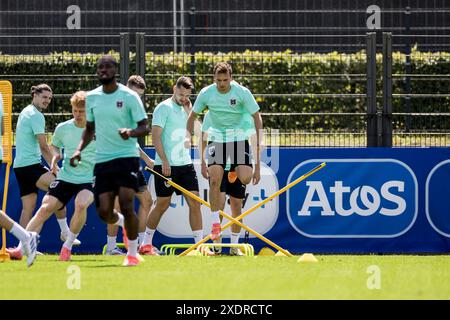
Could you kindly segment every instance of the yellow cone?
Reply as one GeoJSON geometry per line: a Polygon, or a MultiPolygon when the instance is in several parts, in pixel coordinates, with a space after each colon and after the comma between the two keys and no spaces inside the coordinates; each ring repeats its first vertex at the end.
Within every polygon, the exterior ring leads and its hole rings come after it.
{"type": "Polygon", "coordinates": [[[198,250],[194,250],[190,251],[187,255],[188,256],[202,256],[201,252],[198,250]]]}
{"type": "Polygon", "coordinates": [[[258,255],[263,256],[274,256],[275,254],[275,252],[271,249],[267,247],[263,247],[260,251],[258,255]]]}
{"type": "Polygon", "coordinates": [[[310,253],[306,253],[304,254],[299,258],[297,262],[318,262],[318,261],[314,256],[314,255],[310,253]]]}
{"type": "MultiPolygon", "coordinates": [[[[280,251],[279,251],[274,255],[277,256],[286,257],[287,255],[280,251]]],[[[285,250],[288,252],[290,251],[285,250]]]]}

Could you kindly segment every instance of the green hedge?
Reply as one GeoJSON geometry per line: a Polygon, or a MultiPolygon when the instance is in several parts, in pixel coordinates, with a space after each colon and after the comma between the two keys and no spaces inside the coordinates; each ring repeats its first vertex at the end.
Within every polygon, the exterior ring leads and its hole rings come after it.
{"type": "MultiPolygon", "coordinates": [[[[263,112],[306,112],[310,113],[329,112],[363,113],[366,109],[366,99],[362,97],[318,97],[313,94],[366,94],[366,56],[364,51],[348,54],[334,52],[325,54],[307,53],[246,51],[218,54],[199,52],[195,54],[195,84],[197,91],[212,82],[211,71],[217,61],[228,61],[233,64],[234,79],[246,86],[255,94],[263,112]],[[260,94],[277,94],[277,97],[257,96],[260,94]],[[308,94],[308,97],[296,97],[295,94],[308,94]]],[[[41,56],[16,56],[0,55],[0,78],[10,80],[13,84],[15,94],[28,94],[32,85],[42,82],[48,83],[53,89],[55,94],[70,94],[80,89],[89,90],[96,87],[98,83],[94,75],[96,62],[100,55],[62,52],[41,56]],[[32,75],[41,75],[40,79],[32,75]]],[[[190,74],[190,56],[186,54],[156,54],[150,52],[146,53],[148,94],[170,94],[174,82],[180,74],[190,74]]],[[[344,116],[340,117],[318,115],[289,117],[273,116],[264,118],[266,127],[286,129],[313,129],[317,131],[350,130],[359,131],[365,129],[365,116],[344,116]]],[[[431,53],[413,50],[411,57],[412,74],[450,75],[450,53],[439,52],[431,53]]],[[[411,112],[448,112],[450,108],[450,98],[412,98],[411,103],[411,112]]],[[[412,92],[424,94],[449,93],[450,82],[436,76],[436,80],[412,79],[411,84],[412,92]]],[[[50,112],[66,112],[70,111],[68,97],[55,97],[50,112]]],[[[405,72],[405,54],[393,53],[393,74],[401,74],[405,72]]],[[[424,126],[434,129],[450,129],[448,121],[425,124],[413,121],[413,129],[420,129],[424,126]]],[[[14,111],[19,112],[30,100],[29,96],[21,98],[14,97],[14,111]]],[[[378,74],[377,89],[380,96],[382,91],[381,74],[381,54],[377,54],[377,70],[378,74]]],[[[165,97],[151,96],[145,101],[149,112],[165,97]]],[[[394,112],[405,112],[405,99],[393,98],[394,112]]],[[[404,80],[395,77],[393,93],[404,93],[404,80]]],[[[132,53],[130,67],[134,73],[135,55],[132,53]]],[[[405,122],[401,119],[394,122],[396,127],[403,127],[405,122]]],[[[382,106],[382,100],[378,98],[378,105],[382,106]]],[[[54,117],[54,122],[61,120],[54,117]]],[[[112,53],[119,59],[118,54],[112,53]]]]}

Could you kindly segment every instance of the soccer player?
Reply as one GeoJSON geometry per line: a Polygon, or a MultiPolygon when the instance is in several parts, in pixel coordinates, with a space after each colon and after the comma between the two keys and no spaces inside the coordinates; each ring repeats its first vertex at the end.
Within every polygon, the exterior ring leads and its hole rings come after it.
{"type": "Polygon", "coordinates": [[[135,92],[116,81],[117,65],[115,58],[106,54],[97,61],[97,76],[102,85],[87,93],[86,106],[87,120],[86,127],[83,132],[80,144],[70,160],[71,166],[76,166],[78,161],[83,161],[82,152],[96,136],[96,164],[94,168],[94,191],[96,206],[100,218],[108,224],[116,224],[125,228],[128,238],[128,251],[123,264],[125,266],[135,266],[139,264],[138,253],[138,220],[134,211],[134,198],[138,188],[139,153],[136,147],[137,138],[149,134],[148,120],[141,100],[135,92]],[[121,211],[121,215],[114,211],[114,198],[118,194],[121,211]]]}
{"type": "MultiPolygon", "coordinates": [[[[177,81],[173,88],[173,94],[171,98],[165,100],[158,105],[153,112],[152,129],[152,138],[156,150],[155,165],[154,170],[170,178],[174,182],[197,195],[199,195],[199,189],[197,176],[190,155],[190,150],[184,147],[184,140],[186,124],[187,119],[192,107],[189,97],[194,87],[192,80],[188,77],[182,76],[177,81]]],[[[149,215],[143,244],[140,248],[140,253],[148,255],[158,255],[152,243],[154,234],[157,227],[162,216],[169,207],[173,192],[180,195],[180,191],[167,184],[165,180],[155,174],[154,179],[157,198],[156,203],[149,215]]],[[[199,241],[203,238],[202,220],[200,208],[200,204],[195,200],[185,196],[189,209],[189,219],[195,243],[199,241]]]]}
{"type": "MultiPolygon", "coordinates": [[[[229,161],[225,167],[220,189],[220,210],[224,210],[225,207],[226,195],[228,195],[232,215],[235,219],[242,213],[243,201],[245,197],[246,189],[246,185],[242,184],[236,175],[231,175],[230,166],[229,161]]],[[[205,152],[207,145],[208,129],[210,128],[211,124],[209,112],[207,112],[204,117],[203,123],[201,129],[202,131],[201,146],[200,152],[201,156],[201,171],[202,175],[205,179],[209,179],[207,168],[207,164],[205,156],[205,152]]],[[[250,114],[245,114],[246,119],[243,123],[244,134],[250,137],[251,141],[251,146],[255,148],[256,138],[256,134],[254,126],[254,122],[250,114]]],[[[231,227],[231,231],[230,244],[238,244],[241,227],[234,223],[231,227]]],[[[230,255],[238,256],[242,256],[244,255],[239,248],[230,248],[230,255]]],[[[218,254],[222,251],[220,247],[213,247],[214,253],[218,254]]],[[[221,243],[221,239],[220,237],[213,241],[216,243],[221,243]]],[[[220,215],[220,220],[222,223],[223,216],[220,215]]]]}
{"type": "MultiPolygon", "coordinates": [[[[144,175],[141,167],[138,174],[138,185],[139,189],[136,195],[139,201],[138,220],[139,220],[138,241],[140,245],[143,243],[145,233],[146,223],[153,201],[144,175]]],[[[117,241],[118,225],[107,225],[107,246],[106,255],[124,255],[125,253],[117,247],[117,241]]],[[[131,75],[127,82],[127,87],[136,92],[141,98],[144,93],[146,88],[146,86],[144,79],[137,75],[131,75]]],[[[141,158],[149,168],[154,168],[154,162],[140,147],[138,143],[137,145],[141,158]]],[[[120,213],[120,207],[116,196],[115,205],[115,210],[120,213]]]]}
{"type": "Polygon", "coordinates": [[[73,119],[67,121],[59,124],[56,128],[52,140],[52,154],[51,169],[53,173],[57,174],[57,179],[51,183],[47,194],[44,198],[41,206],[36,213],[27,226],[26,230],[39,233],[44,223],[52,214],[55,210],[63,208],[75,196],[74,208],[74,212],[67,238],[61,249],[59,261],[70,261],[73,243],[81,231],[86,221],[87,209],[94,199],[92,190],[93,174],[93,170],[95,163],[95,144],[93,143],[84,149],[82,153],[83,161],[75,168],[69,165],[69,156],[72,155],[78,146],[81,136],[86,124],[86,113],[85,108],[86,92],[82,91],[77,91],[70,100],[72,109],[73,119]],[[64,149],[63,165],[59,173],[57,164],[61,158],[61,149],[64,149]]]}
{"type": "MultiPolygon", "coordinates": [[[[27,257],[27,266],[31,266],[35,260],[37,251],[38,235],[35,233],[29,232],[24,229],[17,223],[7,216],[4,212],[0,210],[0,227],[5,229],[11,233],[20,241],[24,243],[24,250],[27,257]]],[[[3,134],[3,102],[1,92],[0,95],[0,142],[3,134]]],[[[2,144],[0,143],[0,166],[3,155],[2,144]]]]}
{"type": "MultiPolygon", "coordinates": [[[[41,164],[41,155],[49,166],[51,164],[52,154],[46,140],[45,127],[45,119],[42,111],[46,109],[50,103],[52,98],[52,89],[46,84],[40,84],[31,88],[32,103],[23,109],[19,116],[16,128],[16,153],[13,166],[16,177],[19,187],[22,204],[22,209],[19,224],[24,227],[29,223],[36,206],[37,196],[38,190],[48,191],[48,186],[55,180],[56,176],[41,164]]],[[[57,220],[61,230],[61,240],[66,241],[69,229],[67,222],[65,209],[56,211],[57,220]]],[[[77,246],[81,243],[77,240],[77,246]]]]}
{"type": "Polygon", "coordinates": [[[224,173],[224,169],[228,161],[230,161],[230,171],[234,171],[242,184],[247,185],[253,180],[253,184],[257,184],[260,179],[260,146],[262,127],[262,121],[259,111],[259,107],[250,91],[232,80],[232,68],[228,63],[222,62],[215,65],[213,70],[214,84],[204,88],[200,92],[196,100],[187,122],[186,140],[185,145],[189,143],[193,129],[194,121],[207,106],[210,115],[211,125],[208,131],[208,171],[210,186],[209,195],[213,220],[211,235],[212,241],[220,238],[221,230],[219,213],[220,205],[220,187],[224,173]],[[250,157],[250,148],[247,138],[241,129],[246,113],[252,114],[257,135],[255,168],[253,168],[250,157]]]}

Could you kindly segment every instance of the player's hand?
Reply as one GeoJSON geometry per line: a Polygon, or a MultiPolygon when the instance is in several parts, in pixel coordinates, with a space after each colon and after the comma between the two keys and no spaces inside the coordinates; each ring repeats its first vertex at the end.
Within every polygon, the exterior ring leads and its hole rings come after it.
{"type": "Polygon", "coordinates": [[[121,128],[117,130],[119,131],[118,132],[122,139],[127,140],[129,139],[131,135],[131,131],[133,130],[125,128],[121,128]]]}
{"type": "Polygon", "coordinates": [[[208,169],[207,171],[207,166],[206,162],[203,162],[202,160],[201,167],[201,173],[204,178],[207,179],[209,178],[208,169]]]}
{"type": "Polygon", "coordinates": [[[255,185],[259,183],[260,179],[260,165],[258,164],[255,165],[255,170],[253,176],[253,185],[255,185]]]}
{"type": "Polygon", "coordinates": [[[154,160],[150,159],[144,159],[144,162],[147,164],[145,165],[151,169],[153,169],[155,164],[154,160]]]}
{"type": "Polygon", "coordinates": [[[76,167],[81,160],[81,151],[77,150],[75,152],[70,159],[70,164],[72,167],[76,167]]]}
{"type": "Polygon", "coordinates": [[[163,175],[169,177],[167,176],[171,176],[171,168],[168,162],[166,161],[162,163],[162,173],[163,175]]]}
{"type": "Polygon", "coordinates": [[[51,172],[56,176],[59,170],[59,168],[57,164],[60,159],[61,161],[61,157],[58,153],[58,155],[54,155],[51,162],[50,167],[51,172]]]}
{"type": "Polygon", "coordinates": [[[183,106],[185,110],[185,112],[189,114],[192,109],[192,103],[190,99],[187,99],[183,104],[183,106]]]}
{"type": "Polygon", "coordinates": [[[191,147],[191,140],[189,138],[185,138],[184,142],[184,146],[186,149],[190,149],[191,147]]]}

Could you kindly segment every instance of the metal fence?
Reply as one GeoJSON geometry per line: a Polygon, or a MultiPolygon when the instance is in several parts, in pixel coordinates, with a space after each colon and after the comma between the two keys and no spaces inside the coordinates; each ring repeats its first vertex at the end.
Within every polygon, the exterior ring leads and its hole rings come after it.
{"type": "MultiPolygon", "coordinates": [[[[379,32],[392,32],[398,35],[409,34],[434,35],[447,34],[450,29],[449,6],[447,0],[360,0],[356,1],[342,0],[285,0],[279,1],[241,0],[220,1],[214,0],[127,0],[37,0],[31,1],[1,0],[0,5],[0,35],[35,35],[44,39],[48,36],[57,35],[64,35],[69,37],[54,40],[52,49],[58,51],[65,50],[83,52],[92,52],[86,46],[71,42],[70,35],[116,35],[123,32],[144,32],[149,35],[172,35],[158,38],[155,48],[159,52],[170,50],[177,52],[183,52],[188,44],[188,37],[193,26],[200,37],[197,42],[198,50],[205,51],[223,50],[228,51],[244,50],[250,48],[264,47],[267,51],[282,50],[286,48],[318,52],[329,50],[329,45],[335,47],[339,46],[344,52],[350,44],[347,37],[338,37],[330,35],[360,35],[367,32],[367,19],[370,14],[370,7],[377,5],[381,11],[379,32]],[[79,9],[81,21],[79,28],[68,28],[67,24],[75,9],[79,9]],[[301,44],[298,40],[297,35],[308,35],[301,44]],[[221,42],[210,42],[208,37],[221,38],[221,42]],[[194,20],[191,12],[195,12],[194,20]]],[[[2,52],[15,54],[38,53],[47,53],[47,48],[28,38],[19,43],[7,42],[8,48],[2,52]]],[[[440,46],[445,43],[444,39],[430,38],[426,43],[425,50],[440,50],[440,46]]],[[[90,44],[99,51],[107,51],[108,43],[96,42],[94,38],[87,37],[84,44],[90,44]]]]}
{"type": "MultiPolygon", "coordinates": [[[[264,123],[266,145],[314,147],[417,146],[450,146],[449,47],[448,20],[450,9],[435,3],[433,9],[412,9],[409,14],[402,8],[389,8],[382,20],[382,27],[371,34],[366,34],[364,5],[355,9],[334,5],[325,1],[313,8],[297,3],[290,9],[281,8],[263,9],[256,1],[239,11],[239,5],[231,4],[218,8],[199,7],[207,2],[196,2],[196,10],[188,9],[189,1],[185,1],[184,8],[177,7],[174,25],[147,28],[133,27],[133,33],[107,34],[101,27],[81,30],[69,36],[61,32],[41,37],[42,29],[33,30],[27,25],[22,28],[30,33],[11,35],[1,31],[0,51],[4,53],[35,52],[26,56],[0,54],[0,64],[8,59],[24,59],[24,65],[16,70],[0,72],[0,79],[11,80],[15,89],[14,102],[16,114],[31,100],[25,83],[47,82],[55,91],[54,100],[46,113],[47,129],[51,133],[57,124],[71,117],[68,99],[73,92],[80,89],[89,90],[98,85],[93,68],[74,71],[71,62],[75,65],[83,57],[79,52],[105,53],[113,49],[120,60],[120,78],[123,83],[131,73],[142,74],[150,88],[144,100],[149,116],[156,105],[171,94],[171,86],[179,75],[188,75],[194,78],[197,90],[212,83],[212,67],[214,62],[229,60],[235,70],[234,79],[250,88],[260,105],[264,123]],[[331,68],[313,69],[318,55],[308,53],[311,49],[323,55],[333,55],[337,64],[348,66],[354,60],[363,61],[359,68],[331,68]],[[30,59],[42,64],[41,72],[30,75],[25,66],[30,59]],[[69,51],[61,52],[50,64],[48,52],[59,51],[65,48],[69,51]],[[274,70],[272,62],[278,59],[291,62],[274,70]],[[215,23],[203,26],[205,15],[215,23]],[[332,19],[332,13],[338,14],[338,22],[332,19]],[[265,18],[271,21],[269,27],[265,28],[265,18]],[[434,68],[423,68],[420,61],[434,68]],[[316,28],[312,27],[318,19],[322,20],[316,28]],[[392,37],[381,32],[393,31],[392,37]],[[311,21],[302,19],[307,16],[314,17],[311,21]],[[357,18],[344,20],[354,14],[357,18]],[[59,58],[62,66],[57,68],[59,58]]],[[[153,16],[167,16],[170,10],[147,9],[141,12],[127,10],[139,20],[142,12],[151,12],[153,16]]],[[[107,25],[106,13],[93,10],[88,13],[102,15],[100,25],[107,25]]],[[[118,13],[110,9],[111,18],[127,12],[123,7],[118,13]]],[[[147,146],[152,144],[150,136],[144,142],[147,146]]],[[[16,8],[10,7],[8,12],[18,12],[16,8]]],[[[50,14],[60,14],[59,9],[50,14]]]]}
{"type": "MultiPolygon", "coordinates": [[[[381,130],[385,131],[383,145],[390,146],[450,146],[450,66],[449,62],[450,54],[450,35],[445,36],[441,35],[438,37],[446,39],[447,45],[442,52],[434,53],[417,51],[422,37],[415,35],[406,37],[406,42],[403,36],[385,34],[383,44],[383,97],[380,109],[383,119],[383,124],[381,130]],[[405,54],[401,59],[400,68],[392,69],[392,49],[402,40],[406,43],[405,54]],[[423,67],[424,62],[430,62],[427,68],[423,67]],[[411,50],[413,44],[416,50],[411,50]]],[[[430,35],[425,38],[430,41],[430,35]]]]}
{"type": "MultiPolygon", "coordinates": [[[[422,53],[418,51],[405,55],[402,64],[396,66],[397,70],[392,71],[392,49],[396,35],[384,39],[384,43],[378,46],[378,54],[383,53],[383,64],[377,63],[377,51],[376,34],[352,37],[358,59],[366,60],[365,70],[355,73],[297,73],[282,69],[279,74],[263,73],[250,73],[255,68],[252,64],[261,64],[260,69],[265,70],[265,58],[273,58],[277,53],[262,53],[261,60],[247,61],[245,52],[234,56],[233,65],[239,66],[240,73],[234,74],[234,79],[252,89],[270,78],[269,90],[262,92],[252,90],[260,105],[266,130],[266,144],[271,145],[318,147],[410,146],[450,146],[449,110],[450,106],[448,66],[448,58],[438,58],[447,53],[422,53]],[[435,67],[426,74],[417,72],[418,63],[411,64],[411,55],[415,55],[417,61],[433,59],[435,67]],[[334,92],[315,91],[305,84],[320,81],[337,84],[334,92]],[[340,83],[360,88],[359,92],[342,92],[340,83]],[[414,85],[426,82],[427,86],[414,85]],[[390,70],[387,64],[388,59],[391,63],[390,70]]],[[[111,47],[120,53],[120,77],[123,83],[131,73],[143,74],[150,87],[157,86],[158,82],[173,83],[179,75],[186,74],[194,78],[197,89],[212,83],[211,68],[198,70],[198,56],[194,45],[192,54],[175,54],[151,55],[153,59],[168,59],[173,66],[163,74],[156,69],[157,61],[147,60],[145,53],[152,52],[153,36],[139,35],[134,48],[129,43],[130,35],[110,37],[118,44],[111,47]],[[134,58],[130,64],[130,56],[134,58]]],[[[34,55],[35,63],[42,63],[42,73],[31,75],[26,73],[2,74],[0,78],[10,80],[16,89],[22,81],[47,82],[55,89],[54,103],[46,113],[49,133],[53,131],[57,123],[70,118],[68,99],[72,92],[62,92],[57,89],[69,81],[73,90],[93,88],[98,84],[94,73],[70,74],[70,66],[65,66],[62,73],[46,69],[45,57],[34,55]]],[[[150,115],[157,103],[170,95],[170,85],[160,91],[145,95],[145,104],[150,115]]],[[[14,97],[15,105],[24,106],[30,101],[27,91],[16,91],[14,97]]],[[[215,53],[210,63],[229,59],[228,53],[215,53]]],[[[298,59],[298,53],[284,52],[278,54],[284,59],[298,59]]],[[[313,63],[315,55],[300,55],[303,64],[313,63]]],[[[349,58],[342,53],[336,53],[338,60],[344,61],[349,58]]],[[[78,54],[64,53],[66,57],[72,55],[75,60],[78,54]]],[[[151,136],[144,143],[151,146],[151,136]]],[[[0,56],[0,61],[7,56],[0,56]]]]}

